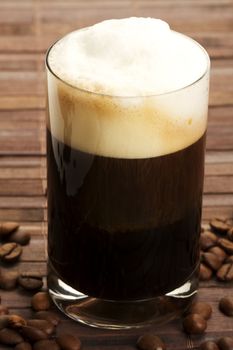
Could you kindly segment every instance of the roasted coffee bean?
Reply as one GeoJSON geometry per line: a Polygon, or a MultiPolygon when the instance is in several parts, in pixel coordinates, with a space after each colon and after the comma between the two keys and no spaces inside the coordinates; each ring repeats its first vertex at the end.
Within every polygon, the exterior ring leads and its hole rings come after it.
{"type": "Polygon", "coordinates": [[[5,345],[9,345],[11,346],[16,345],[24,341],[21,335],[15,330],[10,329],[6,328],[5,328],[1,330],[0,331],[0,343],[5,345]]]}
{"type": "Polygon", "coordinates": [[[227,224],[219,219],[214,219],[210,221],[210,225],[214,232],[221,234],[226,234],[229,229],[229,228],[228,224],[227,224]]]}
{"type": "Polygon", "coordinates": [[[2,237],[6,236],[14,231],[15,231],[19,228],[19,224],[15,222],[4,222],[0,223],[0,237],[2,237]]]}
{"type": "Polygon", "coordinates": [[[223,337],[219,339],[217,343],[220,349],[221,350],[233,350],[233,338],[231,337],[223,337]]]}
{"type": "Polygon", "coordinates": [[[9,309],[7,307],[0,304],[0,317],[1,315],[5,315],[9,314],[9,309]]]}
{"type": "Polygon", "coordinates": [[[224,238],[220,238],[218,241],[218,245],[226,251],[224,252],[227,252],[229,254],[233,254],[233,242],[229,241],[229,240],[224,238]]]}
{"type": "Polygon", "coordinates": [[[19,244],[12,242],[13,243],[9,243],[3,244],[0,248],[0,259],[5,262],[13,262],[17,261],[22,253],[22,248],[19,244]]]}
{"type": "Polygon", "coordinates": [[[33,291],[41,289],[43,285],[43,282],[42,277],[36,274],[28,273],[21,273],[21,274],[18,279],[18,284],[23,288],[30,291],[33,291]]]}
{"type": "Polygon", "coordinates": [[[210,268],[205,265],[206,264],[201,263],[200,265],[199,278],[202,281],[206,281],[210,280],[213,274],[213,272],[210,268]]]}
{"type": "Polygon", "coordinates": [[[55,340],[42,340],[38,342],[36,342],[33,346],[33,350],[58,350],[62,349],[60,347],[55,340]]]}
{"type": "Polygon", "coordinates": [[[9,290],[14,289],[17,285],[18,276],[18,272],[14,271],[12,271],[0,269],[0,288],[5,290],[9,290]]]}
{"type": "Polygon", "coordinates": [[[208,248],[208,252],[212,253],[218,256],[222,263],[227,257],[227,256],[226,252],[223,249],[218,246],[215,246],[213,247],[209,249],[208,248]]]}
{"type": "Polygon", "coordinates": [[[0,318],[0,330],[5,328],[8,327],[9,323],[9,320],[8,315],[1,315],[0,318]]]}
{"type": "Polygon", "coordinates": [[[50,306],[50,298],[47,292],[38,292],[32,297],[32,301],[31,302],[32,306],[35,311],[39,311],[48,310],[50,306]]]}
{"type": "Polygon", "coordinates": [[[208,320],[211,316],[212,312],[212,308],[211,307],[208,303],[202,302],[194,302],[190,307],[188,311],[189,314],[197,314],[201,316],[206,320],[208,320]]]}
{"type": "Polygon", "coordinates": [[[32,350],[32,347],[30,343],[26,342],[21,342],[23,343],[20,343],[17,345],[16,346],[14,349],[15,350],[32,350]]]}
{"type": "Polygon", "coordinates": [[[217,272],[216,275],[219,280],[222,281],[230,282],[233,281],[233,263],[224,263],[217,272]]]}
{"type": "Polygon", "coordinates": [[[27,321],[27,325],[32,327],[40,329],[47,333],[49,335],[51,335],[54,331],[55,327],[50,321],[37,319],[31,319],[27,321]]]}
{"type": "Polygon", "coordinates": [[[31,236],[30,235],[29,233],[20,231],[19,230],[12,233],[8,236],[7,237],[7,241],[9,242],[13,242],[17,243],[21,245],[27,245],[30,241],[31,236]]]}
{"type": "Polygon", "coordinates": [[[213,233],[209,231],[204,231],[200,236],[200,246],[202,250],[206,250],[214,246],[216,243],[218,239],[218,237],[213,233]]]}
{"type": "Polygon", "coordinates": [[[149,333],[148,333],[139,337],[137,341],[137,347],[141,350],[162,350],[166,349],[166,347],[161,338],[153,334],[149,333]]]}
{"type": "Polygon", "coordinates": [[[38,319],[46,320],[50,322],[55,326],[57,326],[60,321],[60,317],[54,312],[48,311],[39,311],[35,314],[35,318],[38,319]]]}
{"type": "Polygon", "coordinates": [[[207,322],[201,315],[197,314],[191,314],[187,316],[186,316],[183,321],[183,327],[186,333],[191,334],[200,334],[204,333],[207,327],[207,322]]]}
{"type": "Polygon", "coordinates": [[[26,321],[24,318],[18,315],[10,314],[11,315],[7,315],[7,316],[9,320],[9,327],[14,328],[21,328],[21,327],[26,325],[27,322],[26,321]]]}
{"type": "Polygon", "coordinates": [[[22,316],[16,315],[9,314],[5,315],[1,315],[0,318],[0,329],[7,328],[5,327],[14,328],[19,328],[25,325],[26,325],[26,320],[21,317],[22,316]]]}
{"type": "Polygon", "coordinates": [[[56,340],[58,344],[62,349],[63,350],[80,350],[81,348],[81,343],[80,339],[70,334],[61,334],[63,335],[59,335],[56,340]]]}
{"type": "Polygon", "coordinates": [[[222,263],[221,259],[216,255],[212,253],[208,252],[205,252],[202,256],[202,261],[213,270],[216,271],[219,269],[222,263]]]}
{"type": "Polygon", "coordinates": [[[34,342],[45,339],[48,339],[48,334],[44,331],[38,328],[36,328],[29,326],[24,326],[21,328],[21,332],[24,338],[28,339],[30,342],[34,342]]]}
{"type": "Polygon", "coordinates": [[[201,350],[219,350],[219,348],[217,344],[213,341],[207,341],[203,343],[202,343],[199,348],[201,350]]]}
{"type": "Polygon", "coordinates": [[[219,305],[219,309],[226,315],[230,317],[233,317],[233,296],[227,296],[229,297],[225,297],[220,300],[219,305]]]}

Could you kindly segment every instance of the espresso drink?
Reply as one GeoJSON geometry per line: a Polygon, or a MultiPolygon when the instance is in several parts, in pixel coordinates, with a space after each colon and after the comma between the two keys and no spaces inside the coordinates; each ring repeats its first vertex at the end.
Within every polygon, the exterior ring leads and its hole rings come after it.
{"type": "Polygon", "coordinates": [[[207,108],[208,82],[206,56],[204,50],[187,37],[171,31],[166,23],[152,19],[130,19],[106,21],[84,30],[73,32],[56,43],[50,50],[47,63],[50,70],[48,77],[49,114],[47,129],[48,173],[48,248],[50,269],[62,282],[85,295],[106,300],[124,301],[149,299],[169,293],[185,284],[197,270],[199,258],[199,239],[202,199],[205,139],[207,108]]]}
{"type": "Polygon", "coordinates": [[[204,136],[187,148],[168,155],[145,159],[122,159],[98,156],[77,150],[60,142],[48,132],[48,183],[49,227],[49,255],[52,266],[61,278],[69,285],[85,294],[105,299],[120,300],[151,298],[172,290],[184,283],[197,266],[199,257],[198,244],[200,225],[203,172],[204,136]],[[60,160],[60,166],[56,162],[54,151],[60,160]]]}

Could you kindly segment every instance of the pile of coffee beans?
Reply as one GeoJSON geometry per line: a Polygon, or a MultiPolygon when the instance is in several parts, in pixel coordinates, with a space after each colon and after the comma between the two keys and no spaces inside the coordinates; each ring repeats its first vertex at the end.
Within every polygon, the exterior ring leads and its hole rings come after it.
{"type": "MultiPolygon", "coordinates": [[[[23,251],[23,246],[29,244],[31,237],[29,233],[22,231],[19,224],[15,222],[5,222],[0,224],[0,242],[2,243],[0,246],[0,260],[2,264],[6,267],[10,266],[18,261],[23,251]]],[[[0,267],[0,289],[7,290],[11,290],[17,287],[23,288],[24,290],[31,291],[36,291],[40,290],[43,286],[43,280],[42,276],[37,273],[21,272],[14,270],[9,270],[9,268],[4,268],[0,267]]]]}
{"type": "Polygon", "coordinates": [[[226,282],[233,282],[233,223],[232,219],[222,218],[216,218],[211,220],[208,228],[203,229],[200,237],[201,257],[200,274],[199,276],[201,281],[206,281],[210,280],[212,276],[216,276],[219,281],[226,282]]]}
{"type": "Polygon", "coordinates": [[[82,347],[80,339],[70,334],[62,334],[56,337],[56,327],[61,320],[57,314],[50,310],[51,305],[51,301],[47,292],[42,290],[43,286],[43,276],[37,273],[25,272],[21,272],[8,268],[19,261],[24,246],[30,243],[30,234],[22,231],[18,223],[11,222],[0,223],[0,259],[2,266],[0,269],[0,289],[7,290],[11,290],[17,287],[21,288],[28,292],[38,292],[32,296],[31,301],[32,310],[34,311],[32,319],[25,319],[19,315],[11,314],[6,306],[0,305],[0,344],[12,347],[17,350],[78,350],[82,347]]]}
{"type": "Polygon", "coordinates": [[[56,337],[56,327],[59,323],[60,319],[58,315],[52,311],[48,310],[50,308],[51,304],[49,296],[47,292],[39,292],[32,296],[31,305],[35,312],[32,319],[26,319],[20,316],[21,315],[10,314],[8,308],[1,305],[0,310],[0,344],[10,346],[17,350],[27,350],[31,349],[36,350],[81,350],[81,342],[79,338],[69,334],[62,334],[56,337]]]}

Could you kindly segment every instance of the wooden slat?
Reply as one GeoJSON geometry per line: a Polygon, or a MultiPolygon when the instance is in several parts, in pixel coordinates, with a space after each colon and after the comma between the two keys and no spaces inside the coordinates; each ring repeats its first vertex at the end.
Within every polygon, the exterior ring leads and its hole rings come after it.
{"type": "Polygon", "coordinates": [[[1,221],[5,221],[34,222],[39,222],[44,220],[45,214],[43,209],[37,209],[39,208],[33,209],[7,209],[1,209],[0,207],[0,219],[1,221]]]}
{"type": "Polygon", "coordinates": [[[44,190],[42,182],[42,180],[38,179],[29,180],[23,179],[0,179],[0,195],[7,195],[11,194],[11,196],[22,196],[26,194],[29,195],[40,195],[44,194],[44,190]]]}

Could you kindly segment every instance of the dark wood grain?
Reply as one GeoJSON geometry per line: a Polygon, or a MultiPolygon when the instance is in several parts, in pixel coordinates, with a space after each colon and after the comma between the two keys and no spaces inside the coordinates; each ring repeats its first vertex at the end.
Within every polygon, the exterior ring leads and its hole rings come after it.
{"type": "MultiPolygon", "coordinates": [[[[45,85],[44,58],[47,48],[57,39],[71,30],[92,24],[107,18],[120,18],[130,16],[150,16],[159,17],[169,22],[173,29],[185,33],[198,40],[209,51],[212,61],[209,119],[207,138],[207,145],[203,207],[203,221],[206,225],[213,216],[222,215],[233,217],[233,0],[80,0],[43,0],[39,1],[23,0],[0,0],[0,7],[0,220],[15,220],[21,222],[21,230],[32,233],[31,244],[25,247],[20,262],[12,268],[21,271],[36,271],[46,276],[46,173],[45,120],[46,90],[45,85]]],[[[84,350],[133,350],[138,336],[143,331],[110,331],[94,329],[77,324],[61,315],[62,321],[58,328],[58,333],[65,331],[74,332],[79,335],[84,345],[84,350]]],[[[219,296],[232,294],[232,284],[226,285],[214,280],[200,284],[199,299],[211,302],[214,311],[205,336],[192,337],[193,347],[197,349],[199,342],[226,335],[233,335],[233,321],[220,313],[218,309],[219,296]]],[[[180,321],[176,320],[165,326],[149,328],[162,337],[171,350],[187,350],[187,338],[183,332],[180,321]]],[[[2,303],[9,306],[12,311],[27,317],[31,316],[30,295],[19,288],[13,291],[0,291],[2,303]]],[[[1,350],[8,349],[0,345],[1,350]]]]}

